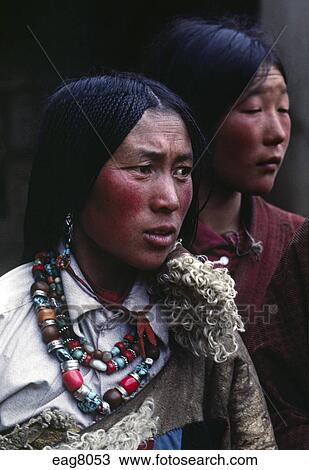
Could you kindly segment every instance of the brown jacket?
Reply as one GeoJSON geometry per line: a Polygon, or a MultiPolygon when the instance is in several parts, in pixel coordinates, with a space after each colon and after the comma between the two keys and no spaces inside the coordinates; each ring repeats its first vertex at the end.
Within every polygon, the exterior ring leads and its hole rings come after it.
{"type": "MultiPolygon", "coordinates": [[[[137,411],[148,397],[153,397],[155,414],[159,417],[158,436],[178,428],[183,428],[183,448],[192,449],[274,449],[276,445],[270,421],[260,386],[249,356],[240,338],[239,349],[225,362],[218,364],[210,359],[198,358],[172,341],[172,353],[169,361],[161,371],[137,396],[111,415],[89,428],[85,429],[83,433],[97,430],[102,428],[106,430],[110,428],[130,413],[137,411]]],[[[36,422],[35,427],[27,442],[34,449],[41,448],[47,445],[53,445],[65,438],[66,429],[62,430],[52,426],[44,430],[36,422]]],[[[1,442],[0,438],[0,448],[10,448],[9,443],[1,442]]],[[[16,448],[18,440],[15,435],[14,448],[16,448]]]]}

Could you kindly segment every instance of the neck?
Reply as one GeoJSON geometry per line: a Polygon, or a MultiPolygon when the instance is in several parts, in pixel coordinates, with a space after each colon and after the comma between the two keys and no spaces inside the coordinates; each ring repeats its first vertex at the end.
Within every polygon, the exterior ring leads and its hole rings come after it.
{"type": "Polygon", "coordinates": [[[91,240],[78,224],[74,229],[72,245],[74,254],[81,270],[95,291],[103,289],[109,290],[121,294],[126,293],[131,286],[132,282],[135,278],[135,269],[123,263],[113,256],[106,253],[92,240],[91,240]]]}
{"type": "MultiPolygon", "coordinates": [[[[238,232],[241,228],[241,209],[242,195],[238,192],[228,190],[221,185],[213,181],[213,187],[208,202],[200,214],[199,219],[217,233],[221,234],[231,230],[238,232]]],[[[209,194],[209,187],[204,187],[201,188],[199,196],[200,198],[200,206],[202,206],[209,194]]]]}

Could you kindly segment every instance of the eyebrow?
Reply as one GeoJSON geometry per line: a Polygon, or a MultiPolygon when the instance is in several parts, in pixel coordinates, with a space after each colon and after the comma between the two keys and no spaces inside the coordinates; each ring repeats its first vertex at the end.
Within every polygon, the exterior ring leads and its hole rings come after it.
{"type": "MultiPolygon", "coordinates": [[[[250,91],[245,95],[244,100],[250,97],[255,96],[266,93],[269,91],[275,90],[275,88],[271,86],[265,86],[262,84],[259,86],[258,86],[250,91]]],[[[286,86],[282,86],[279,91],[281,95],[283,95],[288,94],[288,90],[286,86]]]]}
{"type": "MultiPolygon", "coordinates": [[[[161,152],[158,152],[141,148],[134,152],[134,157],[136,157],[141,160],[144,159],[150,159],[154,161],[160,159],[162,160],[165,156],[165,153],[161,152]]],[[[186,153],[180,154],[176,157],[175,161],[178,163],[179,162],[192,161],[193,159],[193,154],[192,152],[188,152],[186,153]]]]}

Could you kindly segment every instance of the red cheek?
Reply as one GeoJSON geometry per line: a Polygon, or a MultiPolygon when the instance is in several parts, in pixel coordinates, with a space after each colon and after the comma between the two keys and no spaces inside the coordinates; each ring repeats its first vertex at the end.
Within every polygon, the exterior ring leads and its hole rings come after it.
{"type": "Polygon", "coordinates": [[[105,167],[101,172],[95,184],[94,193],[94,198],[97,208],[97,213],[102,214],[104,221],[104,231],[114,230],[118,226],[118,233],[121,237],[121,232],[122,228],[127,231],[130,226],[137,215],[138,216],[147,198],[145,187],[141,188],[135,184],[117,170],[111,171],[105,167]]]}

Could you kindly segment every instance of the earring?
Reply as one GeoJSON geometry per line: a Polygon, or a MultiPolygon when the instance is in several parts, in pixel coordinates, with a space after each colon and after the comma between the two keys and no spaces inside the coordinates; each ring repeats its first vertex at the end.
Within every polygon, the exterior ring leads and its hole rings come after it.
{"type": "Polygon", "coordinates": [[[73,226],[73,216],[71,212],[69,212],[66,217],[65,220],[65,226],[64,230],[65,234],[65,244],[69,246],[69,248],[72,240],[73,226]]]}
{"type": "Polygon", "coordinates": [[[178,246],[181,246],[182,248],[182,240],[180,237],[175,243],[172,249],[171,248],[171,252],[175,250],[178,246]]]}
{"type": "Polygon", "coordinates": [[[61,269],[66,269],[70,263],[71,247],[72,236],[73,230],[73,216],[71,212],[69,212],[65,218],[64,227],[64,248],[63,253],[58,256],[56,262],[57,267],[61,269]]]}

